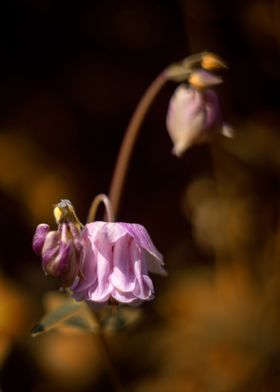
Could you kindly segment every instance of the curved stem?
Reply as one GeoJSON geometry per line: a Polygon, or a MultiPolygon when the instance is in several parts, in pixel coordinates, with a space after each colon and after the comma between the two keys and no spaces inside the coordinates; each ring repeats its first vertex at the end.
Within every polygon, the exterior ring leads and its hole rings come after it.
{"type": "Polygon", "coordinates": [[[105,220],[109,222],[113,222],[114,221],[114,217],[112,205],[109,198],[104,194],[98,194],[93,200],[91,204],[87,220],[88,223],[92,222],[95,218],[97,212],[98,206],[99,208],[100,203],[103,203],[105,207],[106,212],[105,216],[105,220]]]}
{"type": "Polygon", "coordinates": [[[144,118],[147,112],[156,96],[168,79],[167,71],[164,69],[152,83],[146,91],[139,103],[129,123],[120,149],[112,179],[109,195],[109,199],[111,200],[112,206],[115,216],[117,215],[124,184],[129,164],[137,138],[141,126],[144,118]]]}

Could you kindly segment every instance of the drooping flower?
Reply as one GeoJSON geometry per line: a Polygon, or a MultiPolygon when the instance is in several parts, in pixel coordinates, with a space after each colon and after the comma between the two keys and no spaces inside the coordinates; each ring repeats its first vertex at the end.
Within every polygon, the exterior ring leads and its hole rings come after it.
{"type": "Polygon", "coordinates": [[[153,284],[148,272],[152,272],[165,275],[166,273],[163,267],[162,255],[158,251],[153,244],[148,233],[143,226],[136,224],[105,222],[96,221],[85,226],[82,232],[81,272],[72,286],[73,295],[76,300],[85,300],[95,304],[104,304],[116,301],[121,303],[138,304],[144,301],[153,299],[154,295],[154,291],[153,284]]]}
{"type": "Polygon", "coordinates": [[[80,241],[80,235],[81,225],[76,216],[72,204],[67,200],[63,200],[57,204],[54,210],[54,213],[58,226],[57,230],[51,230],[48,224],[41,224],[37,226],[33,240],[33,251],[42,258],[42,268],[46,275],[50,275],[56,277],[61,277],[63,286],[67,287],[71,284],[77,275],[79,270],[81,244],[80,241]]]}
{"type": "Polygon", "coordinates": [[[217,84],[221,83],[221,79],[214,76],[205,71],[197,71],[192,74],[189,79],[190,85],[182,84],[178,86],[171,98],[169,105],[166,122],[167,129],[174,145],[173,152],[176,156],[181,156],[185,150],[194,145],[210,141],[213,136],[217,133],[221,133],[228,137],[232,136],[230,128],[224,124],[217,95],[210,87],[217,84]]]}

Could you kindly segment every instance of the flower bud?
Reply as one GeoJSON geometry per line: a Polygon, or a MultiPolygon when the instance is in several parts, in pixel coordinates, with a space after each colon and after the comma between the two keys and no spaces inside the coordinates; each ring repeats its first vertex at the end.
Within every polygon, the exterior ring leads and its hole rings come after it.
{"type": "Polygon", "coordinates": [[[209,141],[217,132],[221,132],[226,136],[231,136],[230,132],[230,128],[224,125],[220,107],[216,93],[210,89],[198,89],[182,84],[176,89],[170,100],[166,121],[167,129],[174,145],[173,152],[178,157],[182,155],[184,151],[194,145],[209,141]]]}
{"type": "Polygon", "coordinates": [[[49,226],[45,224],[38,225],[33,240],[33,248],[34,252],[42,257],[42,267],[45,274],[62,278],[62,282],[64,286],[69,286],[73,282],[79,271],[80,263],[80,252],[81,248],[80,239],[80,233],[81,225],[77,218],[72,205],[68,200],[63,200],[54,207],[54,215],[58,225],[58,229],[51,231],[49,226]]]}

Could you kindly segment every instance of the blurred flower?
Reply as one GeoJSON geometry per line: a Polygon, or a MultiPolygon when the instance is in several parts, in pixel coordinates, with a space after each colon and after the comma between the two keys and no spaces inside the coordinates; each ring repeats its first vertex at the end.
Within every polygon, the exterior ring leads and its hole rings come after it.
{"type": "Polygon", "coordinates": [[[163,327],[149,333],[149,339],[154,342],[146,353],[160,362],[158,374],[150,374],[141,378],[135,391],[168,391],[165,385],[172,385],[172,390],[197,392],[206,391],[224,392],[229,391],[278,391],[280,388],[257,388],[255,382],[259,382],[262,376],[268,380],[279,361],[279,350],[280,346],[279,331],[279,303],[271,301],[272,290],[270,284],[264,286],[253,278],[250,270],[239,259],[234,261],[234,267],[221,268],[217,277],[210,268],[197,268],[185,273],[180,270],[168,281],[169,287],[159,299],[156,304],[157,311],[164,319],[163,327]],[[266,372],[270,366],[272,371],[266,372]]]}
{"type": "Polygon", "coordinates": [[[68,286],[72,283],[79,271],[80,239],[79,241],[81,225],[76,216],[71,203],[67,200],[63,200],[54,208],[54,214],[58,224],[58,229],[52,232],[47,224],[40,224],[37,228],[33,240],[33,248],[34,252],[42,257],[42,268],[45,273],[57,277],[62,277],[64,286],[68,286]]]}
{"type": "Polygon", "coordinates": [[[190,87],[184,84],[179,85],[171,98],[169,105],[166,121],[167,129],[174,145],[173,152],[176,156],[181,156],[184,151],[193,145],[208,142],[218,131],[226,136],[230,137],[232,132],[229,127],[224,124],[218,99],[216,93],[208,87],[221,83],[221,79],[205,71],[196,71],[191,74],[189,78],[190,87]]]}
{"type": "Polygon", "coordinates": [[[0,306],[0,368],[1,368],[14,345],[15,342],[26,340],[26,334],[30,327],[30,319],[33,323],[34,309],[34,304],[32,299],[27,292],[17,285],[17,283],[9,279],[0,272],[0,299],[1,297],[0,306]]]}
{"type": "Polygon", "coordinates": [[[122,303],[138,304],[144,301],[153,299],[154,295],[154,290],[152,281],[148,275],[148,271],[161,274],[166,273],[162,266],[162,257],[153,244],[146,230],[143,226],[137,224],[119,223],[94,222],[86,225],[82,233],[81,273],[72,286],[73,294],[77,300],[86,300],[94,303],[105,304],[112,300],[122,303]]]}
{"type": "MultiPolygon", "coordinates": [[[[62,391],[80,391],[89,388],[92,383],[95,383],[99,376],[102,365],[100,359],[97,345],[91,334],[86,334],[78,333],[74,334],[66,333],[59,328],[58,330],[43,334],[37,339],[31,341],[32,354],[44,377],[45,391],[51,390],[62,391]]],[[[42,390],[41,388],[36,390],[42,390]]]]}

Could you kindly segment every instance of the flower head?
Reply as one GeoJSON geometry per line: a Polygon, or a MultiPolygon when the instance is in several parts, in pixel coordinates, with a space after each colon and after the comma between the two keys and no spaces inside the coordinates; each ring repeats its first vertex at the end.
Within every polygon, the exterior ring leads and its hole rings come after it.
{"type": "Polygon", "coordinates": [[[153,299],[154,293],[153,283],[148,274],[148,271],[161,274],[166,274],[163,266],[162,257],[153,244],[148,233],[143,226],[136,224],[105,222],[101,222],[97,221],[86,225],[82,231],[81,273],[72,286],[73,296],[78,300],[85,300],[95,304],[101,303],[105,304],[113,300],[122,303],[137,304],[147,300],[153,299]]]}
{"type": "Polygon", "coordinates": [[[196,71],[190,75],[189,81],[190,85],[182,84],[178,86],[170,100],[166,121],[167,129],[174,145],[173,153],[180,157],[185,150],[194,145],[209,141],[216,133],[220,132],[226,136],[231,136],[229,127],[224,125],[218,98],[214,90],[208,87],[221,83],[221,79],[214,76],[205,71],[196,71]]]}
{"type": "Polygon", "coordinates": [[[54,214],[58,224],[58,230],[50,230],[49,224],[41,224],[37,226],[33,240],[33,248],[34,252],[42,257],[42,267],[44,272],[49,275],[62,278],[62,284],[65,286],[69,286],[73,281],[77,275],[79,270],[80,252],[81,245],[79,240],[80,236],[81,225],[76,216],[72,204],[67,200],[63,200],[55,206],[54,214]]]}

